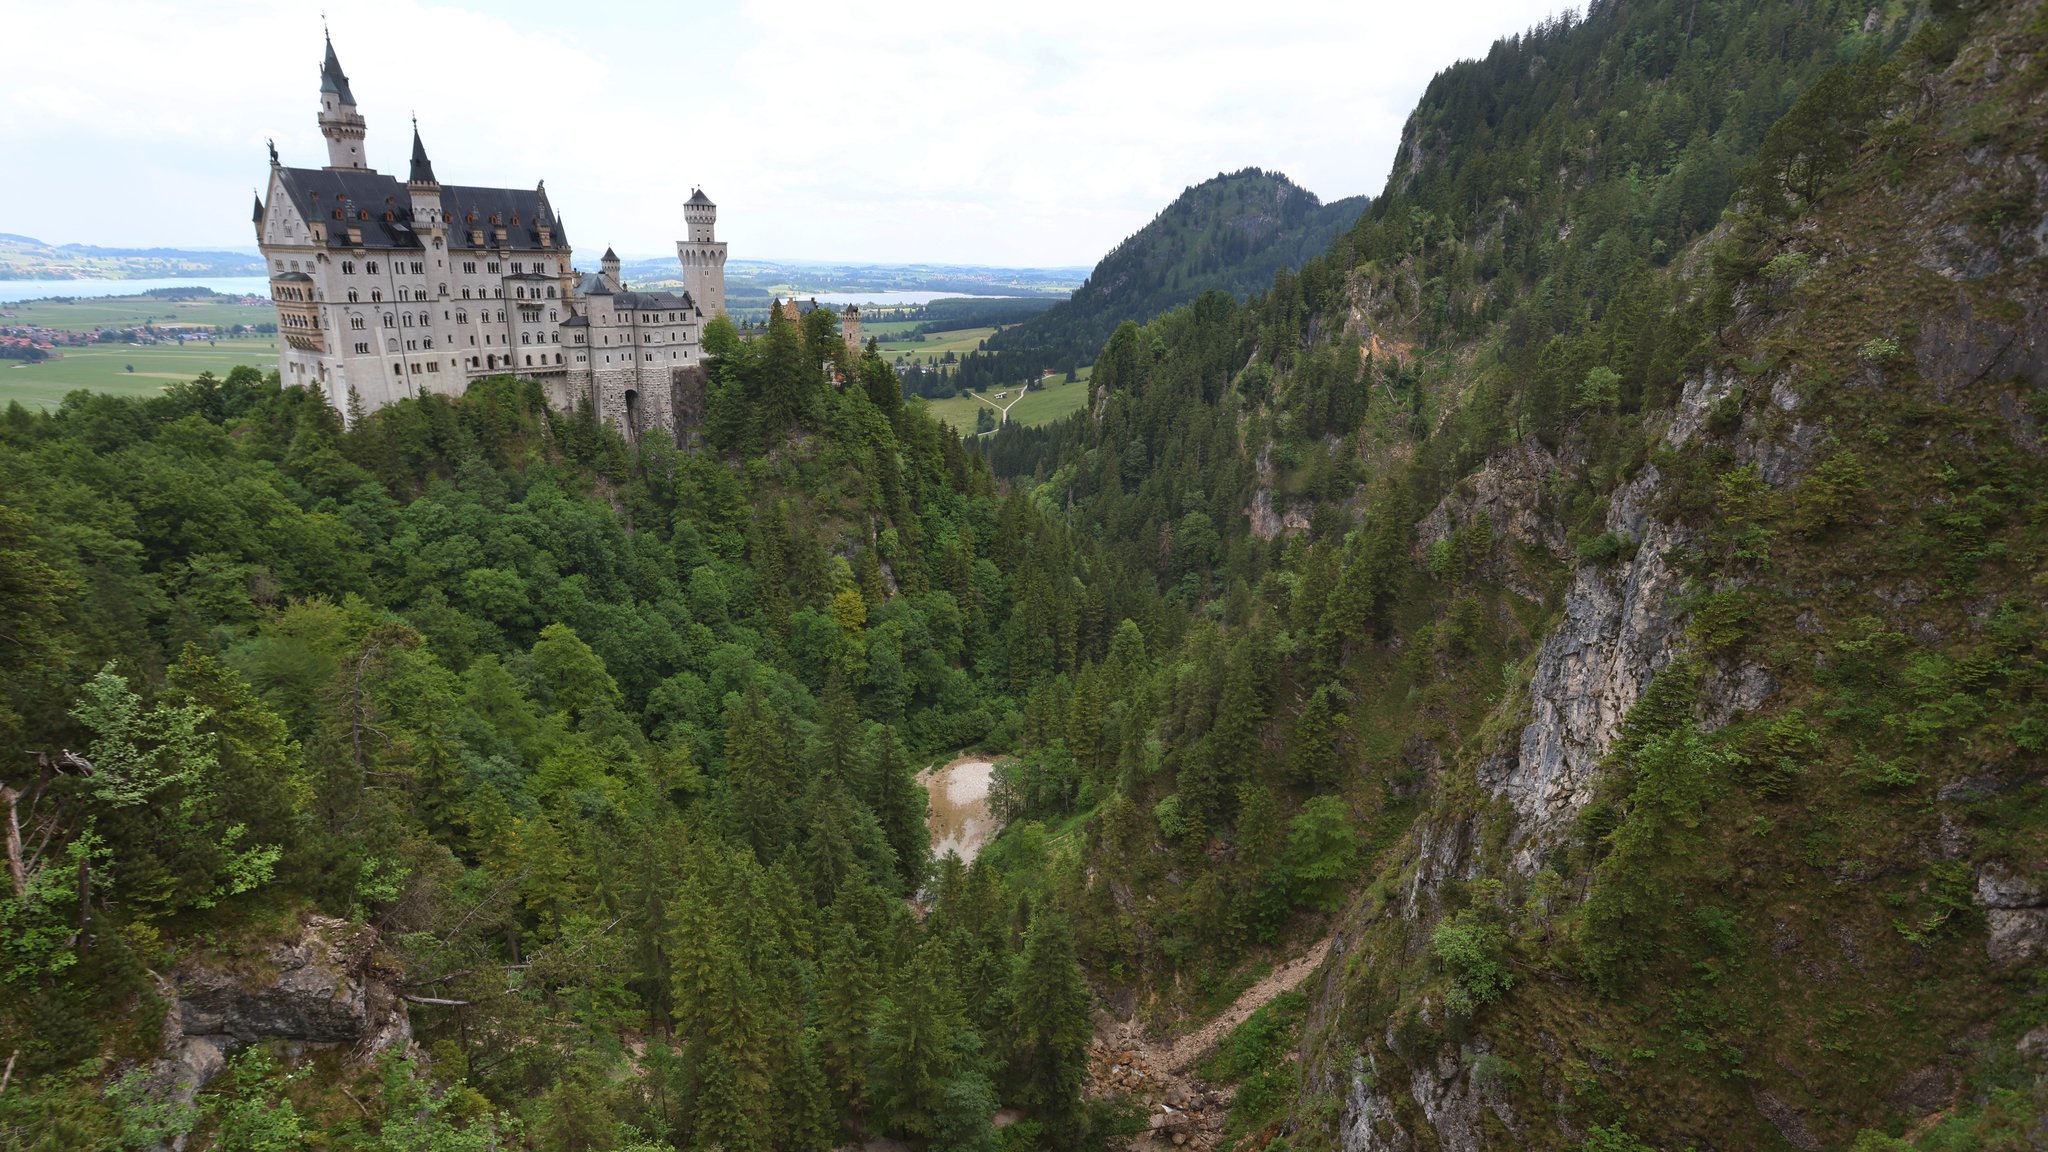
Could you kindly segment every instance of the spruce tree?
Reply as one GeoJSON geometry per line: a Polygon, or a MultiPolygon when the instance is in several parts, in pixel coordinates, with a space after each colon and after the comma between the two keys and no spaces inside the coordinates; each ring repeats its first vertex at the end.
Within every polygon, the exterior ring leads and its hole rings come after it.
{"type": "Polygon", "coordinates": [[[1013,1081],[1012,1098],[1042,1122],[1057,1146],[1070,1146],[1080,1132],[1080,1087],[1085,1074],[1090,1029],[1089,1018],[1090,996],[1079,969],[1071,927],[1051,910],[1041,910],[1032,920],[1016,979],[1011,1034],[1013,1081]]]}

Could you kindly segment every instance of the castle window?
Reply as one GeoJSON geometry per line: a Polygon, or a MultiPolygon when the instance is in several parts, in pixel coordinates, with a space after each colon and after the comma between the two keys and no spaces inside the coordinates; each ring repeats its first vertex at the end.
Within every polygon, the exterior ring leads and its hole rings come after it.
{"type": "Polygon", "coordinates": [[[379,271],[379,265],[377,261],[367,261],[365,267],[366,273],[370,275],[376,275],[379,271]]]}
{"type": "Polygon", "coordinates": [[[411,263],[411,270],[414,275],[424,275],[424,263],[419,261],[415,261],[411,263]]]}
{"type": "Polygon", "coordinates": [[[392,366],[394,375],[403,375],[403,368],[401,364],[394,363],[392,366]]]}
{"type": "Polygon", "coordinates": [[[471,290],[466,287],[462,289],[462,298],[466,300],[471,298],[471,290]]]}
{"type": "Polygon", "coordinates": [[[477,270],[476,262],[472,261],[465,261],[462,266],[462,269],[465,274],[475,274],[477,270]]]}
{"type": "Polygon", "coordinates": [[[408,327],[413,326],[414,321],[411,313],[401,313],[401,320],[403,325],[408,327]]]}
{"type": "Polygon", "coordinates": [[[397,339],[391,338],[387,340],[387,349],[389,353],[395,353],[399,351],[397,339]]]}
{"type": "Polygon", "coordinates": [[[386,312],[383,316],[383,327],[388,328],[392,328],[396,326],[394,315],[386,312]]]}
{"type": "Polygon", "coordinates": [[[530,343],[530,337],[528,333],[521,332],[521,340],[522,344],[526,344],[530,343]]]}
{"type": "Polygon", "coordinates": [[[369,354],[370,350],[370,346],[368,342],[357,342],[354,347],[356,354],[361,355],[369,354]]]}
{"type": "Polygon", "coordinates": [[[556,294],[556,289],[552,286],[548,286],[546,289],[546,298],[555,298],[556,294]]]}
{"type": "Polygon", "coordinates": [[[500,262],[496,261],[488,261],[486,267],[487,273],[496,274],[500,272],[500,262]]]}
{"type": "Polygon", "coordinates": [[[532,357],[529,355],[525,357],[525,366],[532,367],[532,357]]]}
{"type": "Polygon", "coordinates": [[[382,294],[380,289],[371,289],[371,298],[373,302],[382,302],[382,294]]]}
{"type": "Polygon", "coordinates": [[[552,322],[557,321],[558,317],[558,311],[550,308],[549,313],[549,320],[552,322]]]}
{"type": "Polygon", "coordinates": [[[434,345],[433,338],[429,335],[423,337],[421,341],[421,347],[428,349],[432,349],[434,345]]]}
{"type": "Polygon", "coordinates": [[[561,354],[558,352],[555,356],[555,363],[559,365],[563,362],[561,354]]]}
{"type": "Polygon", "coordinates": [[[455,313],[456,322],[460,324],[468,324],[468,317],[466,311],[460,310],[455,313]]]}
{"type": "Polygon", "coordinates": [[[511,263],[510,267],[512,274],[520,274],[523,270],[523,263],[515,261],[511,263]]]}
{"type": "Polygon", "coordinates": [[[359,301],[359,294],[357,290],[353,289],[349,289],[346,293],[347,302],[354,303],[359,301]]]}
{"type": "Polygon", "coordinates": [[[353,275],[355,271],[354,261],[342,261],[342,270],[345,275],[353,275]]]}
{"type": "Polygon", "coordinates": [[[365,328],[365,318],[359,315],[352,315],[350,319],[351,328],[355,330],[361,330],[365,328]]]}
{"type": "Polygon", "coordinates": [[[559,332],[550,333],[550,343],[559,343],[559,332]]]}

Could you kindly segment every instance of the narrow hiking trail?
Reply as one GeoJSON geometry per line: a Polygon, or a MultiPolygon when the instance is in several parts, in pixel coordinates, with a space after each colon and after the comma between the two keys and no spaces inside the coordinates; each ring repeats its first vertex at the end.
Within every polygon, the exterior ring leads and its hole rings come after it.
{"type": "Polygon", "coordinates": [[[1333,937],[1326,936],[1300,955],[1284,963],[1240,994],[1224,1012],[1167,1044],[1149,1041],[1134,1021],[1116,1021],[1099,1014],[1084,1093],[1092,1097],[1122,1094],[1142,1103],[1149,1111],[1148,1128],[1128,1145],[1135,1152],[1166,1144],[1207,1152],[1220,1146],[1233,1090],[1211,1088],[1192,1075],[1192,1070],[1221,1040],[1263,1006],[1301,984],[1320,967],[1330,950],[1333,937]]]}

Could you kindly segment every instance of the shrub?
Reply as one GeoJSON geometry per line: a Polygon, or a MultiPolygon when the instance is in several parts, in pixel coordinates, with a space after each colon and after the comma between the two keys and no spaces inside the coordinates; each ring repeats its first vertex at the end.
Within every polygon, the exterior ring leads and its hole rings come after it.
{"type": "Polygon", "coordinates": [[[1499,925],[1488,920],[1479,909],[1468,908],[1439,922],[1431,938],[1432,951],[1453,977],[1454,984],[1446,996],[1447,1006],[1457,1015],[1470,1016],[1480,1008],[1499,999],[1514,983],[1513,974],[1505,962],[1506,934],[1499,925]]]}

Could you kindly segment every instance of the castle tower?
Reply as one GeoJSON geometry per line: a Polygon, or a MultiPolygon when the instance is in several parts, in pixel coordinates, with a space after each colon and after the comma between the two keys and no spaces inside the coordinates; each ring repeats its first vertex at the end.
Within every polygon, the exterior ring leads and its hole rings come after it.
{"type": "Polygon", "coordinates": [[[600,263],[602,279],[606,287],[614,293],[622,291],[621,270],[621,261],[612,248],[608,247],[602,257],[600,263]]]}
{"type": "Polygon", "coordinates": [[[423,145],[415,119],[408,186],[413,212],[413,223],[416,231],[430,236],[440,236],[446,224],[441,201],[441,189],[423,145]]]}
{"type": "Polygon", "coordinates": [[[841,312],[841,334],[849,353],[856,358],[862,353],[861,324],[861,314],[857,305],[849,303],[841,312]]]}
{"type": "Polygon", "coordinates": [[[698,187],[684,206],[689,239],[677,243],[678,258],[683,267],[685,288],[700,311],[708,318],[725,314],[724,269],[727,256],[727,244],[715,240],[716,205],[698,187]]]}
{"type": "Polygon", "coordinates": [[[365,123],[358,111],[346,76],[341,69],[330,37],[327,41],[321,76],[321,108],[318,119],[319,126],[328,143],[330,170],[368,170],[364,151],[365,123]]]}

